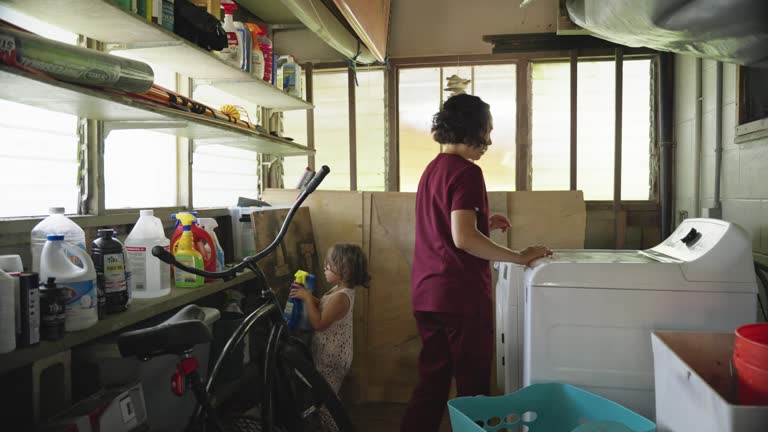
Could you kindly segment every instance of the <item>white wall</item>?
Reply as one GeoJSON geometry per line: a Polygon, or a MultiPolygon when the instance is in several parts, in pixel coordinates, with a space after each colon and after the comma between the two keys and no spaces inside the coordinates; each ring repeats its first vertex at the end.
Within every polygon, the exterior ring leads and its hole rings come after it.
{"type": "Polygon", "coordinates": [[[538,0],[526,7],[520,8],[521,0],[392,0],[390,54],[392,58],[460,54],[489,54],[493,46],[482,41],[483,35],[556,32],[557,0],[538,0]]]}
{"type": "MultiPolygon", "coordinates": [[[[393,58],[463,54],[491,54],[492,45],[482,41],[484,35],[556,32],[557,0],[538,0],[522,9],[518,0],[392,0],[389,55],[393,58]]],[[[279,53],[291,53],[302,62],[326,62],[343,60],[342,56],[329,47],[309,30],[295,31],[280,31],[275,34],[274,43],[279,53]]]]}
{"type": "MultiPolygon", "coordinates": [[[[768,182],[765,177],[768,172],[768,139],[764,138],[739,144],[735,144],[735,130],[737,119],[736,97],[737,93],[736,65],[724,64],[723,70],[722,131],[723,145],[721,187],[721,196],[723,211],[723,219],[737,223],[746,229],[752,236],[754,251],[768,254],[768,182]]],[[[674,137],[676,145],[675,199],[676,221],[680,221],[679,211],[687,211],[689,217],[695,217],[698,209],[712,207],[714,196],[716,93],[716,62],[703,60],[702,85],[702,122],[700,202],[695,203],[695,163],[697,152],[695,145],[695,58],[678,54],[675,58],[675,92],[674,137]]]]}

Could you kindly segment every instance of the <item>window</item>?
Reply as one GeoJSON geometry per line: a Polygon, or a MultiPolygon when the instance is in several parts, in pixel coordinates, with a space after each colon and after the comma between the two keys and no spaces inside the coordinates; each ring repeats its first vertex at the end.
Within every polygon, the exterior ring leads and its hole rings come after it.
{"type": "MultiPolygon", "coordinates": [[[[582,190],[586,200],[612,200],[614,185],[615,109],[615,61],[579,61],[577,73],[577,189],[582,190]]],[[[531,90],[532,94],[532,189],[537,190],[568,190],[570,185],[570,66],[568,62],[537,63],[532,64],[531,90]]],[[[652,97],[650,59],[634,60],[625,59],[623,63],[622,144],[621,200],[648,200],[650,192],[651,109],[652,97]]]]}
{"type": "Polygon", "coordinates": [[[364,191],[384,191],[386,183],[385,170],[385,140],[386,116],[384,96],[384,72],[380,69],[372,70],[357,70],[357,78],[359,85],[355,88],[356,110],[357,189],[364,191]]]}
{"type": "MultiPolygon", "coordinates": [[[[257,198],[259,189],[259,160],[258,153],[248,150],[218,145],[202,145],[202,141],[195,144],[193,159],[193,203],[195,208],[208,207],[221,207],[236,206],[239,197],[257,198]]],[[[258,108],[255,104],[236,98],[229,94],[218,90],[210,86],[200,86],[195,89],[194,99],[216,108],[229,104],[239,107],[243,113],[243,117],[247,113],[252,122],[256,124],[258,108]]]]}
{"type": "MultiPolygon", "coordinates": [[[[292,110],[283,112],[283,136],[292,138],[297,143],[307,146],[309,142],[308,137],[307,111],[303,110],[292,110]]],[[[285,157],[283,163],[283,179],[285,188],[295,188],[306,169],[309,164],[308,155],[302,155],[296,156],[285,157]]],[[[302,98],[306,100],[306,71],[302,71],[302,98]]]]}
{"type": "Polygon", "coordinates": [[[443,90],[445,79],[455,74],[465,79],[472,79],[466,92],[479,96],[490,105],[494,120],[493,143],[478,164],[483,170],[488,190],[515,190],[516,132],[516,65],[512,64],[497,65],[455,66],[403,69],[399,71],[399,87],[398,91],[400,187],[400,191],[415,191],[422,173],[427,165],[440,151],[440,146],[433,140],[430,130],[433,115],[438,112],[442,101],[450,95],[443,90]]]}
{"type": "MultiPolygon", "coordinates": [[[[66,213],[78,213],[78,154],[79,140],[77,132],[78,120],[76,116],[61,114],[0,99],[0,112],[4,113],[0,121],[0,134],[2,141],[0,148],[0,188],[3,192],[0,217],[14,217],[46,214],[49,207],[60,206],[65,208],[66,213]]],[[[6,21],[51,39],[70,44],[77,44],[77,34],[70,33],[18,13],[4,6],[0,6],[0,13],[6,21]]]]}
{"type": "Polygon", "coordinates": [[[316,158],[316,166],[328,165],[331,171],[319,188],[333,190],[350,190],[350,182],[349,107],[348,72],[344,71],[313,71],[313,101],[315,105],[314,114],[316,158]]]}
{"type": "Polygon", "coordinates": [[[432,117],[439,109],[441,89],[440,68],[420,68],[418,69],[404,69],[399,72],[398,106],[399,114],[399,144],[400,191],[411,192],[416,191],[421,174],[429,163],[440,151],[440,146],[433,140],[430,132],[432,117]]]}
{"type": "MultiPolygon", "coordinates": [[[[176,136],[145,129],[130,129],[111,131],[105,141],[104,169],[105,193],[105,205],[107,209],[149,207],[172,207],[177,205],[177,153],[176,136]]],[[[176,89],[176,74],[151,65],[154,72],[156,84],[172,90],[176,89]]]]}
{"type": "Polygon", "coordinates": [[[740,102],[739,123],[740,125],[768,118],[768,69],[764,69],[753,67],[741,67],[739,71],[740,102]]]}

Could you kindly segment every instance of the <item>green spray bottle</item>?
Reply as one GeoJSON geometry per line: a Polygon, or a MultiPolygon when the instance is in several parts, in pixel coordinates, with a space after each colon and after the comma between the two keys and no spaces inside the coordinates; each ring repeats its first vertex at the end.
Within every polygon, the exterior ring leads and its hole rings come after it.
{"type": "MultiPolygon", "coordinates": [[[[175,216],[182,225],[183,232],[173,252],[175,259],[179,262],[195,269],[204,270],[204,261],[201,253],[195,249],[192,231],[192,224],[196,217],[188,213],[180,213],[175,216]]],[[[176,287],[199,287],[204,285],[204,277],[187,272],[174,267],[174,279],[176,287]]]]}

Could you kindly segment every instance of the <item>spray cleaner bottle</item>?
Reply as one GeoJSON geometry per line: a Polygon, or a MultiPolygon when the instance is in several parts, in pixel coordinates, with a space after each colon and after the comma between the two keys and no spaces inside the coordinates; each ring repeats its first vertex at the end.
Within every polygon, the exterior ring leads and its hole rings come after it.
{"type": "Polygon", "coordinates": [[[234,67],[241,68],[243,59],[243,43],[242,36],[235,24],[233,16],[233,11],[237,9],[237,5],[232,2],[220,4],[225,11],[225,17],[223,27],[227,35],[228,43],[228,48],[226,48],[220,52],[222,60],[234,67]]]}
{"type": "MultiPolygon", "coordinates": [[[[290,330],[296,330],[299,326],[304,312],[303,304],[301,300],[294,298],[288,298],[284,311],[284,317],[287,322],[288,328],[290,330]]],[[[294,284],[297,284],[306,287],[306,279],[309,273],[299,269],[294,276],[294,284]]]]}
{"type": "MultiPolygon", "coordinates": [[[[176,261],[193,268],[203,270],[204,266],[202,254],[195,249],[192,231],[192,224],[195,218],[192,214],[180,213],[175,216],[181,222],[183,232],[177,247],[172,250],[176,261]]],[[[175,267],[174,272],[175,287],[201,287],[204,283],[204,277],[192,274],[175,267]]]]}

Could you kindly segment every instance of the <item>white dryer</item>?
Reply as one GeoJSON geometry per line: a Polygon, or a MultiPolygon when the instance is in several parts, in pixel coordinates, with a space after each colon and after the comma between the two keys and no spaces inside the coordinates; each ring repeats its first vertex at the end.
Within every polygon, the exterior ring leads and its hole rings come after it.
{"type": "Polygon", "coordinates": [[[655,330],[732,332],[739,325],[755,321],[757,288],[752,258],[751,239],[741,227],[721,220],[705,219],[688,219],[666,240],[652,249],[640,251],[580,250],[556,251],[551,258],[538,260],[529,269],[504,263],[497,265],[499,275],[496,287],[497,309],[497,368],[499,385],[507,393],[519,387],[542,382],[565,382],[607,398],[654,419],[654,376],[650,333],[655,330]]]}

